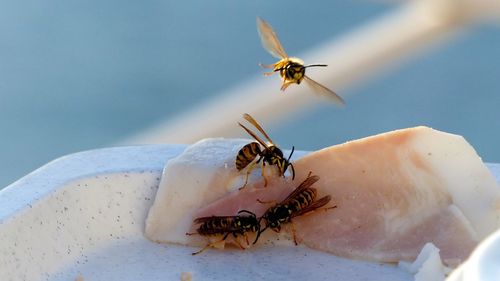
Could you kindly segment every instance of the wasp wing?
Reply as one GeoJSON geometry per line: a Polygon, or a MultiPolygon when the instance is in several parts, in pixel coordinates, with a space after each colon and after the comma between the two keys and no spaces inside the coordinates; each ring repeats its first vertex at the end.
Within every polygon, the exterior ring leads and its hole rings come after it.
{"type": "MultiPolygon", "coordinates": [[[[330,202],[332,196],[328,195],[324,197],[323,197],[320,199],[316,201],[315,201],[310,205],[305,208],[304,208],[299,211],[292,214],[292,218],[295,217],[300,216],[315,210],[322,207],[330,202]]],[[[337,206],[335,206],[331,208],[335,208],[337,206]]]]}
{"type": "Polygon", "coordinates": [[[209,221],[218,220],[230,220],[235,218],[235,216],[208,216],[206,217],[201,217],[197,218],[193,221],[195,224],[202,223],[209,221]]]}
{"type": "Polygon", "coordinates": [[[238,122],[239,125],[250,135],[262,145],[266,148],[268,148],[268,145],[259,137],[252,131],[242,124],[238,122]]]}
{"type": "Polygon", "coordinates": [[[333,91],[324,86],[305,75],[304,76],[304,80],[309,87],[316,93],[323,95],[331,99],[336,103],[340,105],[344,105],[345,103],[343,99],[333,91]]]}
{"type": "Polygon", "coordinates": [[[308,176],[294,191],[285,198],[282,202],[285,202],[293,198],[302,191],[307,188],[308,188],[320,179],[319,176],[308,176]]]}
{"type": "Polygon", "coordinates": [[[273,142],[264,130],[256,120],[250,115],[246,113],[243,115],[244,119],[245,119],[250,123],[256,128],[257,128],[262,135],[264,135],[267,140],[272,144],[273,144],[273,142]]]}
{"type": "Polygon", "coordinates": [[[270,25],[265,21],[259,17],[257,17],[257,25],[258,31],[263,47],[271,54],[275,57],[281,59],[289,57],[284,50],[277,36],[270,25]]]}

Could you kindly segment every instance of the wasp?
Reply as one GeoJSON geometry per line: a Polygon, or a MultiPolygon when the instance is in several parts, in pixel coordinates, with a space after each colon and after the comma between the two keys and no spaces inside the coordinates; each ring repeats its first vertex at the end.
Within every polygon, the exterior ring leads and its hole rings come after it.
{"type": "MultiPolygon", "coordinates": [[[[185,233],[188,235],[198,234],[204,236],[224,235],[222,239],[208,244],[200,250],[191,255],[196,255],[213,246],[221,242],[226,240],[231,233],[235,239],[235,241],[242,249],[246,249],[236,239],[240,235],[245,237],[248,246],[250,244],[247,236],[247,232],[251,232],[260,233],[260,223],[255,214],[252,212],[245,210],[240,210],[236,216],[219,216],[201,217],[194,220],[194,224],[201,224],[196,231],[196,233],[185,233]]],[[[258,237],[253,241],[256,242],[258,237]]]]}
{"type": "Polygon", "coordinates": [[[264,68],[270,68],[274,71],[265,74],[266,76],[271,75],[275,72],[279,72],[279,73],[283,80],[283,83],[280,90],[284,91],[290,85],[294,83],[299,84],[303,81],[305,81],[307,85],[311,87],[314,92],[320,94],[324,95],[330,98],[339,105],[344,105],[344,100],[333,91],[324,86],[305,75],[306,68],[313,67],[325,67],[328,65],[322,64],[305,65],[301,59],[293,57],[289,57],[282,46],[277,36],[270,25],[265,21],[259,17],[257,17],[257,25],[258,31],[263,47],[272,55],[280,60],[274,64],[268,65],[259,64],[264,68]]]}
{"type": "Polygon", "coordinates": [[[278,166],[279,176],[283,176],[290,166],[292,173],[292,181],[295,177],[295,170],[292,163],[289,161],[294,151],[294,147],[293,146],[290,154],[287,159],[284,158],[282,150],[275,145],[267,134],[255,119],[246,113],[242,116],[250,123],[267,139],[268,143],[264,142],[259,136],[245,126],[238,122],[239,125],[258,142],[252,142],[242,147],[239,151],[236,157],[235,164],[238,171],[240,171],[246,167],[249,166],[247,171],[245,183],[240,189],[246,186],[250,174],[254,166],[262,161],[262,175],[264,178],[264,185],[267,186],[267,180],[264,174],[264,168],[266,164],[278,166]],[[258,156],[259,158],[254,163],[254,161],[258,156]]]}
{"type": "MultiPolygon", "coordinates": [[[[304,215],[324,206],[330,202],[331,196],[328,195],[316,200],[317,194],[317,190],[311,186],[320,179],[318,176],[312,176],[309,174],[307,178],[291,193],[281,202],[269,208],[258,221],[265,220],[265,227],[260,229],[254,242],[255,244],[261,233],[268,228],[272,229],[276,232],[280,232],[282,224],[290,223],[293,218],[299,216],[304,215]]],[[[296,245],[298,244],[296,240],[294,229],[292,227],[293,238],[296,245]]],[[[335,206],[326,209],[337,208],[335,206]]]]}

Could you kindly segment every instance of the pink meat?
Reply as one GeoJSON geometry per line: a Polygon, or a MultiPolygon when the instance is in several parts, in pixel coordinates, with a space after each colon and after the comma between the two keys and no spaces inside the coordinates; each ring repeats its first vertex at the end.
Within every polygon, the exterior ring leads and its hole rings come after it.
{"type": "MultiPolygon", "coordinates": [[[[462,138],[423,127],[387,133],[315,151],[293,163],[297,172],[295,181],[274,179],[264,188],[261,181],[242,190],[234,192],[200,210],[195,216],[224,215],[234,214],[243,209],[253,211],[260,217],[271,204],[258,203],[257,200],[278,202],[283,199],[306,178],[310,170],[321,178],[314,186],[318,191],[318,198],[329,194],[333,199],[326,207],[336,205],[338,208],[313,213],[293,220],[299,242],[312,248],[333,253],[340,256],[384,262],[397,262],[401,260],[414,260],[426,242],[433,242],[441,251],[441,256],[445,262],[452,263],[466,258],[478,242],[478,232],[465,216],[460,195],[453,194],[455,189],[464,190],[471,187],[455,187],[448,178],[455,176],[474,176],[474,171],[469,175],[463,175],[462,168],[448,168],[447,161],[466,161],[471,168],[466,167],[465,171],[486,169],[473,150],[462,138]],[[465,143],[465,152],[452,150],[457,146],[461,150],[461,142],[465,143]]],[[[485,184],[492,185],[488,177],[485,184]]]]}

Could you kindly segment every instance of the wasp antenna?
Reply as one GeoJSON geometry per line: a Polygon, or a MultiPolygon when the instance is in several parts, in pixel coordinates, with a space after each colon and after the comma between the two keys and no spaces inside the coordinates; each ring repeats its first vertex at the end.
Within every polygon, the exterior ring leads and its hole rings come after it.
{"type": "Polygon", "coordinates": [[[310,65],[304,66],[304,68],[313,67],[326,67],[329,65],[323,64],[314,64],[310,65]]]}
{"type": "Polygon", "coordinates": [[[295,178],[295,171],[294,167],[292,163],[290,163],[290,160],[294,152],[294,146],[292,146],[292,149],[290,154],[286,162],[287,162],[287,167],[290,166],[292,170],[292,180],[296,179],[295,178]]]}
{"type": "Polygon", "coordinates": [[[261,227],[261,222],[263,218],[263,216],[259,218],[258,223],[258,228],[260,229],[258,229],[256,237],[253,243],[253,244],[257,244],[256,243],[262,232],[266,230],[268,226],[267,226],[263,229],[259,228],[261,227]]]}
{"type": "Polygon", "coordinates": [[[288,163],[289,161],[290,160],[292,155],[293,155],[294,151],[294,146],[292,146],[292,149],[290,154],[287,160],[288,163]]]}
{"type": "Polygon", "coordinates": [[[294,167],[292,163],[289,163],[290,166],[292,170],[292,180],[296,179],[295,178],[295,171],[294,167]]]}
{"type": "MultiPolygon", "coordinates": [[[[260,237],[261,233],[265,231],[268,227],[267,225],[265,228],[261,230],[259,228],[259,232],[258,230],[257,235],[253,243],[253,244],[257,244],[255,243],[257,242],[259,237],[260,237]]],[[[260,221],[259,222],[260,224],[260,221]]]]}
{"type": "Polygon", "coordinates": [[[242,213],[246,213],[252,215],[250,216],[255,216],[256,218],[256,216],[253,212],[246,210],[241,210],[237,213],[239,214],[242,213]]]}

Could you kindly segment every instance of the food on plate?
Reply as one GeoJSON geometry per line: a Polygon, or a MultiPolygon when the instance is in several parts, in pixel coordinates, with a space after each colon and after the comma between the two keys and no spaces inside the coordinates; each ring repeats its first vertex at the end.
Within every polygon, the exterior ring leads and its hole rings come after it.
{"type": "MultiPolygon", "coordinates": [[[[309,154],[294,162],[298,179],[305,180],[307,171],[312,171],[322,179],[314,185],[321,196],[330,195],[337,206],[337,210],[330,212],[316,212],[310,216],[294,218],[295,233],[298,241],[312,248],[330,252],[340,256],[386,262],[410,261],[415,259],[422,248],[428,241],[434,244],[441,250],[441,256],[446,264],[454,264],[465,259],[479,241],[499,226],[500,191],[493,177],[472,148],[462,137],[437,131],[426,127],[418,127],[382,134],[323,149],[309,154]]],[[[232,193],[200,210],[196,215],[230,213],[243,209],[251,210],[259,217],[265,212],[265,206],[255,201],[259,199],[264,201],[283,200],[292,188],[287,181],[274,179],[265,189],[260,181],[251,184],[244,190],[232,193]]]]}
{"type": "Polygon", "coordinates": [[[239,172],[248,166],[245,182],[242,188],[246,186],[248,178],[254,167],[262,161],[262,175],[264,179],[264,185],[267,186],[267,178],[265,177],[264,170],[266,163],[272,166],[276,166],[278,169],[279,176],[284,176],[289,166],[292,172],[292,180],[295,176],[295,171],[293,165],[290,161],[290,159],[294,151],[294,147],[287,159],[284,158],[282,150],[275,145],[267,134],[255,119],[250,114],[244,114],[243,117],[250,123],[267,139],[268,143],[264,141],[256,134],[245,126],[238,122],[239,125],[258,142],[252,142],[242,147],[237,154],[235,164],[239,172]],[[257,161],[253,161],[258,157],[257,161]]]}
{"type": "Polygon", "coordinates": [[[258,31],[263,47],[272,55],[280,60],[274,64],[268,65],[259,64],[264,68],[270,68],[274,70],[264,75],[271,75],[275,72],[279,72],[279,73],[283,80],[283,83],[280,90],[284,91],[290,85],[294,83],[299,84],[303,81],[316,93],[328,97],[336,103],[342,105],[344,104],[343,99],[334,92],[305,75],[306,68],[311,67],[325,67],[328,65],[320,64],[304,65],[304,62],[300,58],[289,57],[286,53],[272,27],[265,21],[259,17],[257,19],[257,25],[258,31]]]}
{"type": "MultiPolygon", "coordinates": [[[[330,211],[317,211],[305,216],[293,217],[293,224],[297,242],[309,247],[345,257],[383,262],[413,261],[426,243],[433,243],[439,250],[445,265],[455,265],[466,258],[478,242],[500,226],[500,189],[489,171],[473,149],[462,137],[423,127],[416,127],[386,133],[330,147],[310,153],[294,161],[297,179],[303,182],[311,171],[321,179],[313,184],[319,198],[330,196],[337,208],[330,211]]],[[[184,234],[194,231],[193,220],[198,217],[217,216],[233,216],[241,210],[249,210],[260,218],[270,206],[259,202],[281,202],[297,187],[289,177],[269,176],[266,188],[261,177],[251,177],[246,188],[237,190],[243,179],[229,159],[247,143],[243,141],[214,139],[203,141],[190,147],[181,155],[167,164],[157,196],[148,216],[146,226],[146,236],[155,241],[180,243],[185,245],[202,246],[206,242],[184,234]],[[200,151],[206,152],[200,157],[200,151]]],[[[269,231],[263,233],[257,245],[273,244],[277,238],[293,240],[291,227],[284,227],[279,234],[269,231]]]]}
{"type": "Polygon", "coordinates": [[[231,233],[233,240],[233,242],[243,249],[250,246],[247,234],[249,232],[256,233],[260,233],[260,221],[258,221],[255,214],[246,210],[240,210],[236,216],[219,216],[201,217],[194,220],[194,224],[201,224],[198,228],[195,233],[185,233],[188,235],[192,235],[196,234],[217,239],[211,242],[201,249],[193,254],[194,255],[198,254],[210,247],[215,247],[219,244],[224,244],[231,233]],[[245,238],[246,246],[242,244],[239,238],[245,238]],[[221,238],[216,236],[223,236],[221,238]]]}

